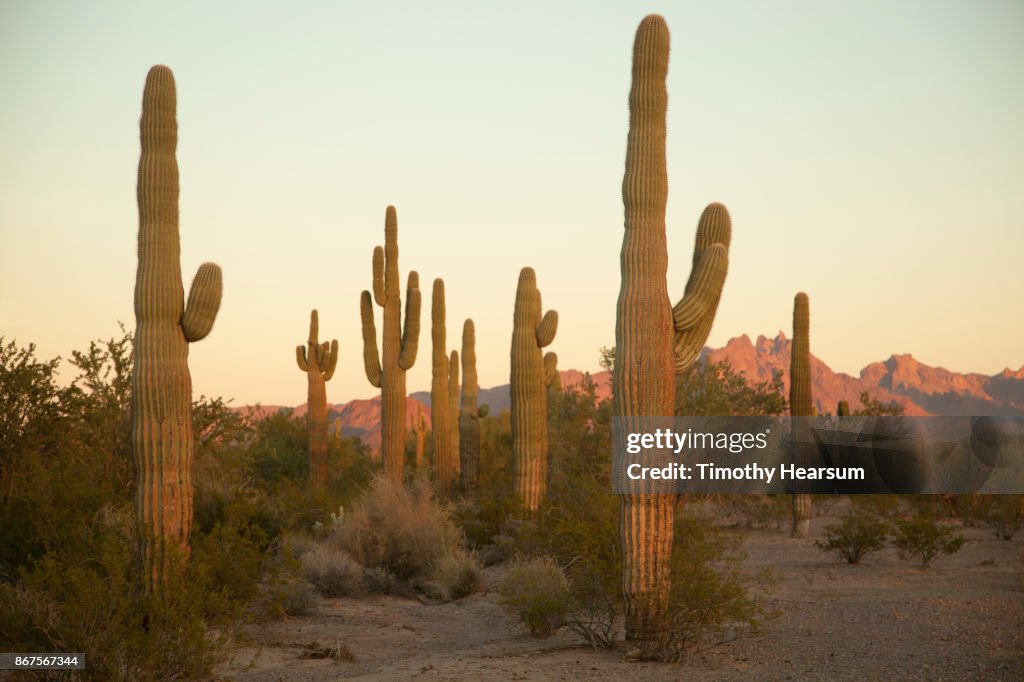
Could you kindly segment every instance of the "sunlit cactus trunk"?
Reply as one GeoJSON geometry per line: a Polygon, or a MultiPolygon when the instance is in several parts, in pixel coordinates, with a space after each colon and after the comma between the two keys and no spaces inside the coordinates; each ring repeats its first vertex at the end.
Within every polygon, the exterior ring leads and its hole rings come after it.
{"type": "Polygon", "coordinates": [[[415,462],[417,470],[422,471],[426,465],[425,456],[425,443],[426,421],[423,411],[422,405],[417,405],[417,415],[414,426],[415,436],[415,462]]]}
{"type": "Polygon", "coordinates": [[[848,401],[844,400],[839,400],[837,407],[837,416],[842,417],[851,416],[851,412],[849,406],[848,401]]]}
{"type": "MultiPolygon", "coordinates": [[[[799,292],[794,299],[793,322],[793,339],[791,347],[790,382],[790,404],[792,417],[812,417],[815,413],[812,399],[809,336],[809,300],[807,294],[799,292]]],[[[811,496],[807,494],[794,494],[792,501],[792,524],[791,533],[793,537],[806,538],[809,534],[811,511],[811,496]]],[[[807,466],[802,460],[802,444],[809,438],[796,436],[796,465],[807,466]]],[[[795,433],[805,428],[804,420],[794,420],[792,427],[795,433]]]]}
{"type": "MultiPolygon", "coordinates": [[[[621,286],[617,305],[614,380],[615,414],[622,418],[620,428],[627,432],[645,430],[654,418],[672,417],[675,405],[675,375],[689,367],[698,358],[713,322],[727,270],[731,225],[725,206],[713,203],[705,209],[698,226],[691,273],[682,298],[673,308],[669,298],[666,281],[668,262],[665,217],[668,187],[665,151],[667,95],[665,84],[669,54],[669,32],[663,17],[651,15],[642,20],[635,37],[630,97],[630,124],[622,192],[625,217],[621,259],[621,286]]],[[[675,495],[645,493],[637,481],[622,499],[620,525],[623,554],[623,586],[626,603],[626,637],[654,656],[667,634],[675,495]]],[[[614,466],[619,470],[629,464],[618,450],[614,466]]],[[[643,455],[656,459],[661,453],[649,452],[643,455]]]]}
{"type": "Polygon", "coordinates": [[[456,349],[450,352],[448,373],[449,379],[448,390],[449,412],[449,425],[451,444],[451,478],[453,491],[459,490],[461,486],[461,471],[459,419],[460,409],[460,371],[459,354],[456,349]]]}
{"type": "Polygon", "coordinates": [[[536,284],[536,275],[531,267],[521,269],[516,295],[511,354],[511,425],[514,465],[514,480],[515,490],[525,510],[535,511],[546,494],[548,471],[547,403],[543,349],[552,342],[557,331],[558,315],[553,309],[542,315],[541,295],[536,284]]]}
{"type": "Polygon", "coordinates": [[[409,272],[407,284],[404,328],[401,318],[402,307],[399,286],[397,227],[397,214],[393,205],[386,209],[384,248],[376,247],[373,254],[373,293],[363,290],[360,303],[364,352],[364,364],[367,377],[373,386],[381,388],[381,432],[382,438],[381,453],[385,474],[391,481],[402,482],[404,469],[406,420],[406,373],[415,363],[418,346],[421,300],[418,275],[414,270],[409,272]],[[378,353],[373,308],[374,302],[383,308],[382,355],[378,353]]]}
{"type": "Polygon", "coordinates": [[[478,407],[478,382],[476,366],[475,339],[475,327],[472,319],[467,319],[464,323],[462,341],[462,368],[463,382],[461,400],[461,409],[459,413],[459,448],[463,490],[468,493],[475,489],[479,483],[481,438],[480,419],[487,416],[488,410],[486,405],[478,407]]]}
{"type": "Polygon", "coordinates": [[[435,474],[439,493],[442,498],[448,498],[453,494],[456,483],[454,462],[455,454],[452,448],[452,429],[451,406],[449,390],[449,361],[446,348],[446,317],[444,281],[438,277],[433,283],[431,316],[432,356],[431,411],[432,429],[432,443],[435,474]]]}
{"type": "Polygon", "coordinates": [[[134,298],[135,319],[131,441],[136,471],[136,508],[142,573],[148,590],[158,591],[169,565],[169,551],[177,551],[187,558],[193,517],[193,439],[191,405],[191,380],[187,362],[188,343],[200,340],[211,331],[220,304],[222,289],[221,268],[208,262],[201,265],[192,283],[186,306],[183,297],[179,244],[176,96],[173,74],[166,66],[154,66],[147,75],[140,126],[141,152],[138,170],[137,197],[139,213],[138,264],[134,298]]]}
{"type": "Polygon", "coordinates": [[[308,432],[308,461],[311,488],[315,490],[322,489],[326,484],[328,476],[327,449],[328,433],[325,383],[331,379],[335,370],[338,356],[338,341],[320,344],[318,340],[318,312],[314,308],[311,312],[309,335],[307,346],[296,346],[296,358],[299,369],[307,374],[308,380],[307,412],[308,432]]]}

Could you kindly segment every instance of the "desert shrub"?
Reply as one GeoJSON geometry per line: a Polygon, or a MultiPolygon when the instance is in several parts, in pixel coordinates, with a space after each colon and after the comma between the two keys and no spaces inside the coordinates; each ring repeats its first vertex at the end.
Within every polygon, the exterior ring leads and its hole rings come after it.
{"type": "Polygon", "coordinates": [[[482,584],[483,570],[481,563],[475,554],[459,549],[441,558],[433,572],[432,581],[438,586],[444,600],[449,601],[461,599],[480,590],[482,584]]]}
{"type": "Polygon", "coordinates": [[[324,545],[316,545],[299,558],[306,578],[323,597],[341,597],[354,595],[361,591],[363,568],[346,553],[338,549],[324,545]]]}
{"type": "Polygon", "coordinates": [[[289,575],[280,575],[266,580],[261,584],[260,597],[255,605],[254,612],[258,618],[285,618],[291,616],[298,616],[307,615],[316,604],[317,590],[310,582],[301,576],[289,575]]]}
{"type": "Polygon", "coordinates": [[[838,524],[831,524],[825,527],[825,541],[816,541],[815,545],[823,551],[837,553],[841,559],[851,564],[859,564],[866,555],[883,549],[890,529],[887,523],[864,512],[855,511],[848,514],[838,524]]]}
{"type": "Polygon", "coordinates": [[[743,569],[741,563],[743,556],[736,538],[686,515],[677,515],[675,523],[675,539],[671,564],[672,586],[670,597],[668,640],[661,645],[661,657],[677,660],[697,650],[714,647],[759,632],[765,623],[776,615],[761,597],[752,595],[751,588],[754,584],[766,585],[771,577],[765,573],[752,573],[743,569]]]}
{"type": "Polygon", "coordinates": [[[991,495],[982,503],[979,515],[984,522],[993,529],[997,538],[1008,541],[1012,539],[1017,532],[1024,528],[1024,495],[991,495]]]}
{"type": "Polygon", "coordinates": [[[431,486],[425,478],[418,478],[408,487],[393,482],[380,475],[373,482],[370,488],[345,514],[341,529],[330,540],[344,549],[365,568],[382,568],[400,580],[429,575],[443,557],[454,552],[460,547],[461,533],[450,518],[448,511],[434,500],[431,486]]]}
{"type": "Polygon", "coordinates": [[[899,519],[895,521],[895,528],[893,536],[893,543],[897,548],[901,559],[918,559],[922,567],[928,567],[933,559],[940,554],[950,555],[959,551],[965,541],[964,537],[956,532],[952,526],[938,523],[927,517],[918,516],[910,519],[899,519]]]}
{"type": "Polygon", "coordinates": [[[563,569],[551,557],[541,557],[513,563],[500,586],[501,604],[527,627],[531,635],[538,637],[548,637],[565,625],[570,603],[570,586],[563,569]]]}
{"type": "Polygon", "coordinates": [[[383,567],[369,567],[364,570],[362,579],[364,587],[368,592],[376,594],[391,594],[395,592],[399,582],[395,575],[383,567]]]}

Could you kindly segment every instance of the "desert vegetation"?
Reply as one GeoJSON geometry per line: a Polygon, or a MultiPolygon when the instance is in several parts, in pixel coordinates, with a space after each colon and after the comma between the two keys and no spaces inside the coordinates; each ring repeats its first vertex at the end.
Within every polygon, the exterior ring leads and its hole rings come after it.
{"type": "MultiPolygon", "coordinates": [[[[697,220],[690,273],[677,303],[670,298],[668,275],[666,129],[669,30],[662,17],[644,17],[635,35],[622,198],[624,215],[614,346],[599,351],[612,391],[600,396],[594,376],[564,382],[553,351],[560,313],[543,309],[537,271],[522,266],[511,313],[509,410],[479,404],[475,323],[464,320],[460,348],[449,348],[444,279],[432,283],[430,426],[423,406],[408,415],[406,373],[417,360],[421,307],[419,274],[409,271],[402,315],[396,209],[385,208],[385,244],[372,252],[372,288],[359,298],[365,375],[380,392],[380,451],[328,427],[327,385],[337,366],[339,341],[320,342],[318,310],[311,311],[307,344],[296,347],[297,365],[308,376],[307,414],[236,409],[220,398],[193,397],[187,347],[212,332],[223,289],[219,266],[202,264],[186,300],[180,274],[175,82],[168,67],[154,66],[145,81],[140,129],[138,262],[134,330],[72,353],[70,383],[57,381],[61,358],[39,359],[34,348],[0,336],[0,649],[83,652],[88,663],[83,679],[114,680],[368,676],[399,678],[434,671],[429,646],[411,651],[405,633],[442,640],[450,623],[473,617],[466,657],[506,659],[498,669],[470,668],[435,659],[454,677],[504,676],[520,656],[569,650],[578,660],[557,675],[673,679],[685,663],[716,680],[722,650],[758,657],[761,677],[778,674],[776,627],[790,640],[821,619],[864,576],[930,591],[950,571],[988,570],[961,608],[981,622],[993,600],[1010,604],[993,627],[1005,639],[959,673],[1011,677],[1023,670],[1020,587],[1006,587],[1024,561],[1013,539],[1024,523],[1020,497],[853,495],[689,495],[632,484],[622,495],[613,493],[613,470],[623,465],[616,430],[644,431],[674,416],[792,416],[795,429],[813,414],[808,295],[794,298],[788,397],[779,374],[764,382],[703,356],[729,273],[733,220],[723,203],[709,203],[697,220]],[[304,642],[296,659],[326,662],[333,667],[289,669],[279,659],[259,668],[261,651],[297,648],[280,642],[312,629],[328,637],[304,642]],[[397,612],[407,619],[359,639],[357,621],[397,612]],[[374,304],[383,308],[379,351],[374,304]],[[240,651],[254,652],[245,666],[237,663],[240,651]]],[[[857,416],[901,415],[902,407],[863,393],[857,416]]],[[[825,674],[819,647],[793,675],[825,674]]],[[[648,447],[639,458],[652,467],[667,464],[665,452],[648,447]]],[[[962,446],[989,438],[990,424],[980,424],[962,446]]],[[[982,628],[957,644],[969,651],[987,634],[982,628]]],[[[857,615],[869,620],[879,613],[857,601],[857,615]]],[[[845,400],[836,415],[852,415],[845,400]]]]}

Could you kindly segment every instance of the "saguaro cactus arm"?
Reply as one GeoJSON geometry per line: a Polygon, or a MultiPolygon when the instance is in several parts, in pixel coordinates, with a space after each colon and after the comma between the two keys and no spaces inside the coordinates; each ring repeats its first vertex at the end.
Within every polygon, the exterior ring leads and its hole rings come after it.
{"type": "Polygon", "coordinates": [[[555,352],[549,352],[544,355],[545,384],[549,386],[553,386],[555,382],[559,377],[557,366],[558,357],[555,352]]]}
{"type": "Polygon", "coordinates": [[[377,388],[381,388],[381,379],[382,371],[377,343],[371,295],[369,291],[363,291],[360,300],[360,308],[362,324],[363,350],[364,367],[367,378],[371,385],[377,388]]]}
{"type": "Polygon", "coordinates": [[[196,275],[193,279],[181,323],[186,340],[190,342],[196,342],[206,337],[211,331],[220,307],[222,295],[222,273],[220,267],[213,263],[203,263],[199,268],[196,275]]]}
{"type": "Polygon", "coordinates": [[[414,365],[418,350],[418,342],[420,331],[421,293],[419,289],[418,272],[412,271],[408,275],[407,294],[405,309],[405,319],[402,337],[399,364],[402,369],[407,370],[414,365]]]}
{"type": "Polygon", "coordinates": [[[551,344],[557,332],[558,320],[558,313],[554,310],[549,310],[544,315],[537,327],[536,332],[538,346],[543,348],[551,344]]]}
{"type": "Polygon", "coordinates": [[[682,299],[673,307],[674,347],[677,373],[683,372],[696,361],[708,337],[720,300],[722,290],[728,269],[728,249],[731,242],[731,220],[725,205],[713,203],[706,207],[699,220],[695,242],[692,268],[682,299]]]}

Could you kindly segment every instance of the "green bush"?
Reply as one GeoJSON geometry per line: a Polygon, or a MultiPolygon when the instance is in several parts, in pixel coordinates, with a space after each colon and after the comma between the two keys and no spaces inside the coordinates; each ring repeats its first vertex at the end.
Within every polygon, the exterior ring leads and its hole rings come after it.
{"type": "Polygon", "coordinates": [[[759,633],[766,622],[778,615],[767,606],[763,598],[750,594],[753,584],[764,586],[771,582],[768,573],[752,573],[743,569],[741,563],[743,556],[737,539],[686,515],[678,515],[675,522],[675,539],[671,561],[672,588],[670,596],[668,641],[662,644],[663,657],[677,660],[699,649],[717,646],[739,638],[759,633]]]}
{"type": "Polygon", "coordinates": [[[852,564],[859,564],[867,554],[880,551],[884,548],[890,529],[887,523],[864,512],[856,511],[849,514],[839,523],[825,526],[825,541],[816,541],[815,545],[823,551],[838,553],[840,559],[852,564]]]}
{"type": "Polygon", "coordinates": [[[540,557],[512,563],[500,586],[501,604],[521,621],[534,637],[548,637],[565,625],[570,603],[570,587],[564,571],[551,557],[540,557]]]}
{"type": "Polygon", "coordinates": [[[919,516],[909,519],[899,519],[895,521],[895,531],[893,535],[893,543],[897,548],[901,559],[917,559],[923,568],[928,567],[933,559],[941,554],[950,555],[960,550],[965,541],[964,537],[956,532],[952,526],[937,523],[928,517],[919,516]]]}

